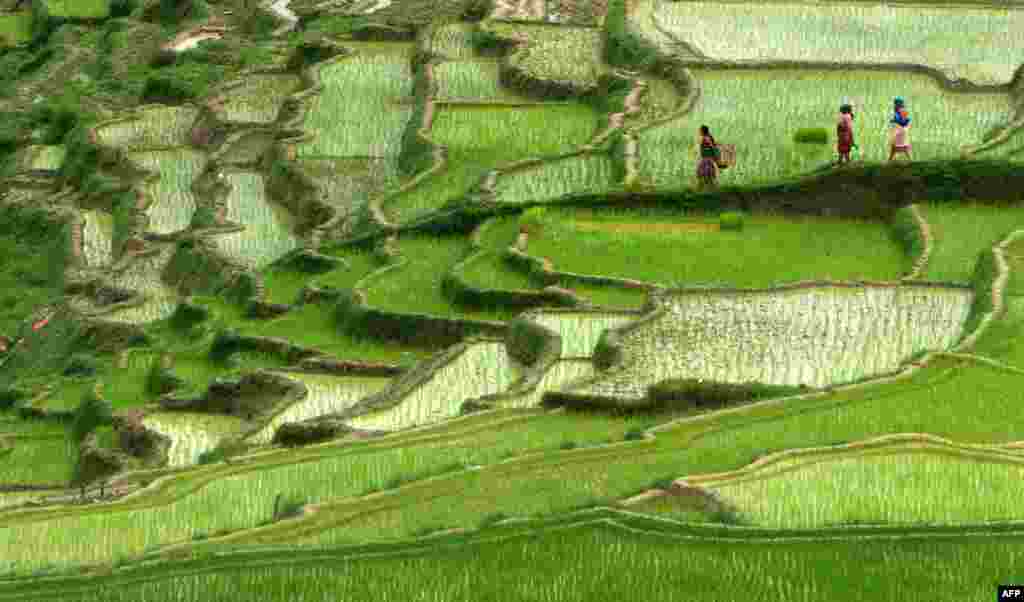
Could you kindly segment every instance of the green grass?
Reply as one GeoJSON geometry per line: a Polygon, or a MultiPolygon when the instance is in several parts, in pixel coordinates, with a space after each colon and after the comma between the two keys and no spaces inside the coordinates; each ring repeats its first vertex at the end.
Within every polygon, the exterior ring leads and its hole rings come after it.
{"type": "Polygon", "coordinates": [[[995,583],[1019,583],[1024,549],[1016,538],[968,538],[766,543],[724,543],[676,538],[669,534],[658,534],[654,525],[629,531],[602,524],[589,524],[464,545],[427,548],[394,556],[351,558],[285,552],[257,561],[242,556],[227,566],[204,558],[177,569],[158,566],[123,581],[83,581],[83,590],[24,583],[0,591],[35,600],[126,602],[178,599],[186,601],[230,599],[245,602],[260,600],[323,600],[343,591],[354,599],[417,599],[428,595],[447,600],[554,600],[570,602],[612,599],[667,602],[679,600],[681,590],[693,599],[727,602],[815,602],[832,599],[904,600],[923,597],[940,602],[992,599],[995,583]]]}
{"type": "Polygon", "coordinates": [[[923,216],[930,226],[934,244],[928,265],[921,277],[929,280],[970,282],[979,254],[997,243],[1013,230],[1024,227],[1024,208],[973,204],[921,204],[920,208],[923,216]]]}
{"type": "Polygon", "coordinates": [[[30,41],[32,32],[32,16],[30,12],[23,12],[19,13],[12,13],[0,15],[0,44],[7,46],[11,46],[30,41]]]}
{"type": "Polygon", "coordinates": [[[373,54],[358,54],[327,66],[320,71],[324,89],[310,102],[302,128],[316,137],[299,145],[298,154],[300,158],[361,156],[380,157],[397,155],[403,133],[411,114],[412,81],[408,66],[408,58],[397,52],[373,54]]]}
{"type": "Polygon", "coordinates": [[[24,320],[39,307],[54,301],[57,291],[52,281],[51,274],[54,264],[60,260],[46,250],[47,241],[41,237],[18,235],[6,232],[7,228],[0,226],[0,257],[5,258],[0,267],[0,328],[0,334],[14,336],[24,320]]]}
{"type": "Polygon", "coordinates": [[[512,265],[503,259],[502,254],[509,247],[514,245],[519,233],[519,225],[518,216],[496,218],[490,225],[481,242],[483,248],[487,250],[487,255],[469,264],[462,272],[463,279],[473,286],[485,289],[532,290],[540,288],[539,283],[531,278],[524,272],[515,270],[512,265]]]}
{"type": "Polygon", "coordinates": [[[399,252],[407,261],[404,266],[386,274],[368,284],[367,302],[373,308],[396,312],[426,314],[447,317],[461,317],[496,320],[507,319],[515,315],[516,311],[503,308],[464,309],[454,306],[442,289],[442,279],[445,273],[469,252],[469,247],[463,239],[426,236],[402,238],[398,244],[399,252]]]}
{"type": "Polygon", "coordinates": [[[388,212],[396,215],[398,221],[409,221],[439,208],[447,201],[462,197],[493,169],[521,159],[553,156],[569,152],[588,142],[595,133],[597,115],[590,107],[580,104],[515,108],[477,106],[440,109],[436,114],[430,136],[437,143],[448,148],[448,162],[444,171],[431,177],[413,190],[389,200],[386,206],[388,212]]]}
{"type": "Polygon", "coordinates": [[[649,213],[595,212],[579,210],[560,210],[551,214],[542,235],[530,239],[527,251],[530,255],[549,258],[557,270],[634,279],[677,286],[705,285],[755,288],[808,279],[855,279],[896,280],[909,268],[909,262],[884,223],[849,219],[802,216],[749,215],[743,232],[701,231],[635,232],[646,224],[654,227],[675,224],[717,224],[718,216],[649,213]],[[607,232],[614,227],[635,229],[627,232],[607,232]]]}
{"type": "Polygon", "coordinates": [[[725,70],[692,70],[703,92],[692,112],[684,118],[645,131],[639,135],[640,174],[661,188],[694,184],[697,156],[698,127],[707,124],[718,143],[736,145],[736,165],[720,172],[718,180],[721,185],[742,185],[764,183],[797,176],[826,165],[836,157],[834,132],[838,105],[844,98],[855,105],[854,137],[864,161],[885,161],[888,156],[888,124],[893,97],[903,95],[913,118],[910,135],[914,160],[957,159],[961,146],[980,142],[985,131],[1009,118],[1009,96],[999,93],[956,93],[943,90],[931,77],[919,74],[863,71],[725,70]],[[793,143],[793,132],[802,127],[823,127],[832,133],[827,145],[793,143]]]}
{"type": "Polygon", "coordinates": [[[72,462],[66,439],[62,437],[43,439],[19,439],[14,442],[14,451],[3,457],[0,469],[0,483],[65,483],[69,477],[72,462]]]}
{"type": "Polygon", "coordinates": [[[221,299],[208,297],[197,297],[198,301],[217,312],[211,328],[234,328],[244,335],[286,338],[296,345],[318,349],[342,359],[392,363],[399,361],[405,353],[411,352],[415,357],[425,357],[431,350],[419,349],[372,339],[357,338],[341,332],[335,316],[334,305],[310,304],[296,309],[281,317],[269,320],[245,319],[242,309],[221,299]]]}
{"type": "Polygon", "coordinates": [[[61,17],[83,19],[103,19],[109,16],[110,12],[110,4],[109,0],[44,0],[50,15],[53,17],[61,17]]]}
{"type": "Polygon", "coordinates": [[[711,2],[663,3],[656,16],[657,22],[679,38],[691,43],[707,55],[722,60],[812,60],[826,62],[839,61],[867,64],[916,63],[939,69],[949,78],[963,78],[982,85],[1008,84],[1020,60],[1014,52],[1012,32],[1024,27],[1024,15],[1019,11],[993,7],[959,7],[955,10],[940,6],[908,6],[870,5],[857,3],[816,5],[810,9],[805,5],[773,2],[766,7],[730,3],[723,7],[711,2]],[[698,30],[690,27],[695,20],[704,24],[698,30]]]}

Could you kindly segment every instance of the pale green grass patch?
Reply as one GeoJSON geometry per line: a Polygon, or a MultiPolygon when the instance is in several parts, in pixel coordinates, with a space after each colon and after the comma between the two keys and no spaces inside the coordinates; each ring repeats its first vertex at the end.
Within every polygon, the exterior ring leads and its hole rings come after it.
{"type": "Polygon", "coordinates": [[[807,60],[871,64],[921,64],[940,70],[949,79],[963,78],[980,85],[1008,84],[1021,61],[1019,38],[1012,32],[1024,30],[1024,11],[1018,8],[907,6],[860,3],[806,4],[773,3],[763,6],[731,2],[723,3],[688,1],[661,3],[655,18],[659,25],[713,58],[724,60],[807,60]],[[692,27],[697,21],[702,27],[692,27]]]}
{"type": "Polygon", "coordinates": [[[503,37],[526,36],[526,50],[512,53],[508,59],[510,65],[517,67],[540,79],[574,83],[578,88],[595,89],[599,78],[607,69],[602,56],[603,41],[601,28],[557,27],[542,25],[512,24],[489,20],[482,25],[483,30],[493,32],[503,37]]]}
{"type": "Polygon", "coordinates": [[[591,357],[602,333],[606,330],[620,327],[638,319],[640,315],[616,314],[597,312],[554,312],[548,313],[541,312],[531,312],[526,316],[528,320],[554,331],[562,337],[562,348],[561,357],[570,358],[591,357]]]}
{"type": "Polygon", "coordinates": [[[110,14],[110,5],[109,0],[43,0],[51,17],[60,17],[76,19],[102,19],[107,18],[110,14]]]}
{"type": "Polygon", "coordinates": [[[55,171],[60,169],[63,163],[66,153],[66,148],[62,145],[32,145],[24,148],[19,152],[17,158],[20,170],[44,170],[55,171]]]}
{"type": "Polygon", "coordinates": [[[453,60],[464,60],[474,56],[474,48],[471,37],[474,27],[472,23],[459,22],[446,24],[436,28],[429,40],[430,51],[453,60]]]}
{"type": "Polygon", "coordinates": [[[530,100],[501,85],[499,78],[499,62],[495,59],[478,59],[442,63],[434,67],[434,74],[438,89],[436,98],[443,101],[458,100],[489,101],[517,101],[526,102],[530,100]]]}
{"type": "Polygon", "coordinates": [[[679,188],[694,184],[697,161],[698,127],[707,124],[718,143],[736,145],[736,164],[718,174],[719,185],[742,185],[764,183],[807,173],[836,159],[834,126],[840,102],[854,104],[854,139],[864,161],[885,161],[889,155],[888,128],[894,96],[904,96],[913,119],[909,134],[914,160],[958,159],[961,146],[978,143],[988,129],[1007,120],[1010,109],[1008,96],[1003,93],[958,93],[945,91],[927,75],[899,72],[729,69],[717,70],[693,69],[703,93],[691,113],[684,118],[642,132],[639,137],[639,167],[641,174],[659,187],[679,188]],[[830,131],[830,141],[826,145],[794,143],[792,138],[797,128],[820,127],[830,131]]]}

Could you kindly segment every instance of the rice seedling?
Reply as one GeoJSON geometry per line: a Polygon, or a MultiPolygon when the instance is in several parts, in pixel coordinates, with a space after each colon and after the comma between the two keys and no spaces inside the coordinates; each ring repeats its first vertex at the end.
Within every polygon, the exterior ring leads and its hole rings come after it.
{"type": "Polygon", "coordinates": [[[224,179],[232,188],[226,202],[226,219],[246,226],[244,231],[219,236],[214,239],[216,246],[228,256],[251,269],[260,269],[299,246],[300,241],[294,232],[296,228],[296,220],[288,210],[269,200],[266,195],[264,175],[258,173],[242,172],[229,172],[224,179]]]}
{"type": "Polygon", "coordinates": [[[20,170],[40,170],[55,171],[60,169],[66,154],[66,148],[62,145],[33,145],[23,148],[18,154],[18,162],[20,170]]]}
{"type": "Polygon", "coordinates": [[[1000,93],[962,93],[946,91],[927,75],[899,72],[784,70],[693,70],[703,92],[692,112],[684,118],[644,131],[639,136],[639,171],[658,186],[677,188],[691,184],[697,161],[697,133],[700,125],[708,125],[717,142],[736,144],[737,164],[719,173],[720,185],[741,185],[763,183],[800,175],[821,167],[835,157],[834,145],[811,145],[792,142],[793,133],[800,127],[825,127],[832,133],[839,102],[852,101],[855,114],[854,137],[865,161],[885,161],[888,156],[888,125],[893,97],[902,96],[906,98],[914,119],[911,134],[915,161],[959,158],[961,146],[979,142],[987,129],[1008,119],[1009,111],[1008,95],[1000,93]]]}
{"type": "Polygon", "coordinates": [[[810,279],[856,280],[896,280],[909,269],[909,260],[885,223],[864,219],[758,214],[746,216],[744,231],[720,231],[717,216],[698,214],[557,210],[539,235],[530,238],[527,250],[531,255],[549,258],[557,270],[633,279],[670,286],[721,286],[759,288],[810,279]]]}
{"type": "Polygon", "coordinates": [[[567,158],[549,162],[537,167],[515,171],[499,176],[496,187],[497,201],[504,203],[521,203],[553,200],[571,194],[581,194],[591,192],[598,192],[609,189],[614,183],[613,169],[611,159],[602,153],[567,158]]]}
{"type": "Polygon", "coordinates": [[[243,423],[240,419],[231,416],[186,412],[156,412],[146,416],[142,422],[145,426],[171,439],[171,446],[168,452],[168,467],[180,467],[195,464],[202,453],[213,449],[224,439],[241,431],[243,423]]]}
{"type": "Polygon", "coordinates": [[[477,59],[477,60],[442,63],[434,67],[434,74],[438,87],[436,97],[444,101],[516,101],[527,102],[528,99],[501,85],[499,78],[499,64],[497,60],[477,59]]]}
{"type": "Polygon", "coordinates": [[[556,332],[562,337],[562,358],[570,358],[591,357],[600,337],[605,330],[619,327],[636,320],[639,316],[635,315],[594,312],[573,312],[545,313],[541,311],[528,314],[529,320],[556,332]]]}
{"type": "Polygon", "coordinates": [[[372,197],[381,196],[389,189],[397,188],[401,183],[396,160],[392,158],[351,158],[347,159],[308,159],[299,161],[299,165],[303,172],[311,177],[318,187],[318,199],[335,209],[338,214],[345,216],[355,215],[372,197]]]}
{"type": "Polygon", "coordinates": [[[110,14],[110,0],[44,0],[49,16],[76,19],[102,19],[107,18],[110,14]]]}
{"type": "Polygon", "coordinates": [[[516,379],[517,373],[503,343],[488,342],[473,344],[459,357],[433,374],[429,380],[402,399],[400,404],[390,409],[356,417],[348,421],[353,426],[359,428],[397,430],[441,421],[458,415],[462,402],[468,399],[503,391],[516,379]]]}
{"type": "Polygon", "coordinates": [[[472,42],[473,24],[460,22],[446,24],[435,29],[430,39],[430,51],[452,60],[465,60],[474,56],[474,46],[472,42]]]}
{"type": "Polygon", "coordinates": [[[386,378],[340,376],[289,372],[284,373],[287,377],[301,382],[307,389],[308,393],[306,398],[297,402],[273,418],[262,430],[248,438],[250,442],[260,444],[269,444],[278,428],[286,422],[299,422],[316,417],[339,412],[353,405],[360,400],[383,389],[391,380],[386,378]]]}
{"type": "Polygon", "coordinates": [[[315,134],[315,138],[298,146],[299,158],[361,156],[379,157],[396,156],[400,149],[401,138],[411,116],[412,104],[407,102],[412,92],[412,82],[407,59],[399,54],[358,54],[324,68],[320,72],[325,89],[310,102],[303,128],[306,132],[315,134]]]}
{"type": "Polygon", "coordinates": [[[0,44],[7,46],[14,46],[18,44],[30,41],[32,32],[32,14],[28,11],[14,13],[7,13],[0,16],[0,44]]]}
{"type": "Polygon", "coordinates": [[[981,85],[1008,84],[1020,62],[1019,41],[1012,32],[1024,29],[1024,11],[1001,8],[879,5],[866,3],[813,5],[774,3],[769,7],[731,3],[698,2],[661,3],[656,14],[656,21],[678,38],[694,44],[698,49],[716,59],[731,60],[813,60],[879,64],[916,63],[939,69],[950,79],[966,79],[981,85]],[[694,22],[703,23],[701,28],[692,28],[694,22]]]}
{"type": "Polygon", "coordinates": [[[110,264],[113,259],[112,241],[113,237],[113,216],[106,212],[98,210],[83,211],[84,222],[82,237],[83,254],[88,267],[98,267],[110,264]]]}
{"type": "Polygon", "coordinates": [[[545,392],[560,390],[564,387],[569,387],[573,382],[594,375],[594,365],[588,360],[560,360],[552,365],[544,375],[542,379],[535,389],[529,393],[511,400],[499,402],[501,407],[530,408],[539,406],[545,392]]]}
{"type": "Polygon", "coordinates": [[[147,211],[150,220],[149,230],[162,235],[180,231],[188,228],[196,208],[196,200],[192,190],[193,183],[201,175],[207,164],[208,158],[204,153],[186,148],[179,148],[171,150],[147,151],[130,153],[130,159],[142,168],[159,174],[159,179],[147,185],[145,191],[151,203],[147,211]]]}
{"type": "Polygon", "coordinates": [[[111,280],[115,286],[140,292],[145,297],[145,303],[119,310],[105,317],[115,321],[134,323],[145,323],[164,319],[172,315],[178,303],[178,295],[176,290],[162,280],[162,273],[174,252],[174,245],[167,244],[160,247],[160,253],[139,257],[132,261],[124,272],[112,276],[111,280]]]}
{"type": "Polygon", "coordinates": [[[199,114],[199,110],[191,106],[176,107],[162,106],[154,106],[139,110],[137,114],[128,119],[97,128],[97,140],[105,146],[116,147],[126,151],[173,148],[189,144],[189,134],[199,114]]]}
{"type": "Polygon", "coordinates": [[[944,350],[958,339],[973,296],[967,289],[914,288],[817,288],[769,293],[684,294],[673,297],[664,316],[623,336],[625,362],[622,371],[591,387],[597,393],[644,397],[647,386],[668,378],[702,378],[714,381],[737,382],[757,381],[768,384],[822,386],[894,371],[908,357],[922,350],[944,350]]]}
{"type": "Polygon", "coordinates": [[[921,278],[930,280],[970,282],[979,254],[983,251],[989,249],[1012,231],[1024,226],[1024,208],[1009,206],[958,204],[922,204],[920,209],[931,230],[934,245],[927,267],[921,278]]]}
{"type": "Polygon", "coordinates": [[[224,120],[232,122],[257,123],[271,123],[276,121],[280,108],[289,95],[299,90],[302,85],[301,79],[295,75],[264,74],[247,77],[241,87],[230,90],[220,112],[224,120]]]}
{"type": "Polygon", "coordinates": [[[701,481],[701,485],[718,492],[724,502],[737,508],[742,516],[757,526],[805,529],[848,523],[899,523],[961,524],[1021,519],[1020,478],[1024,460],[1007,456],[983,457],[960,456],[942,448],[916,450],[906,445],[869,453],[838,453],[811,459],[792,459],[772,464],[748,477],[716,481],[701,481]]]}
{"type": "Polygon", "coordinates": [[[526,40],[526,50],[513,53],[509,58],[509,64],[525,71],[538,79],[572,84],[579,89],[596,89],[599,77],[607,70],[602,57],[602,31],[596,28],[562,27],[505,23],[490,21],[483,24],[482,29],[506,38],[526,40]]]}

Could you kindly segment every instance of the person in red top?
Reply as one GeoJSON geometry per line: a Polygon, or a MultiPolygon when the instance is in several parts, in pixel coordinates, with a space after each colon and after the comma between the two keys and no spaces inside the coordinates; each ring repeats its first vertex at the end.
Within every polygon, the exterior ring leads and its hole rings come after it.
{"type": "Polygon", "coordinates": [[[853,116],[852,106],[848,104],[843,104],[840,108],[840,112],[837,127],[837,149],[839,156],[839,163],[841,164],[850,162],[850,152],[855,145],[853,137],[853,116]]]}

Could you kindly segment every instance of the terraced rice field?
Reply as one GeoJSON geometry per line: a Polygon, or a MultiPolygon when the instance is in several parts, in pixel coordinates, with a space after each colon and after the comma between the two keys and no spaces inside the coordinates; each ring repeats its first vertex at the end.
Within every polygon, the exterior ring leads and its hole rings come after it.
{"type": "Polygon", "coordinates": [[[840,102],[854,105],[854,137],[864,161],[884,161],[888,156],[888,125],[893,97],[905,97],[912,119],[909,136],[915,161],[959,158],[961,146],[979,143],[987,130],[1008,120],[1010,108],[1008,96],[999,92],[973,93],[944,91],[930,76],[899,72],[729,69],[725,70],[692,69],[703,93],[691,112],[683,118],[639,134],[639,171],[658,187],[686,187],[695,181],[699,126],[707,125],[718,143],[736,145],[736,165],[719,173],[719,184],[725,186],[763,183],[804,174],[835,160],[835,122],[840,102]],[[825,128],[829,133],[829,144],[805,144],[792,141],[797,128],[825,128]]]}
{"type": "Polygon", "coordinates": [[[175,148],[189,144],[189,134],[199,114],[199,110],[193,106],[174,107],[155,105],[136,111],[131,117],[123,118],[96,128],[97,140],[102,145],[128,151],[175,148]]]}
{"type": "Polygon", "coordinates": [[[113,237],[113,215],[97,210],[91,210],[84,213],[85,223],[83,227],[83,254],[87,264],[91,267],[97,267],[111,263],[113,259],[112,241],[113,237]]]}
{"type": "Polygon", "coordinates": [[[222,108],[221,113],[223,119],[232,122],[268,124],[275,121],[282,105],[288,96],[301,88],[301,79],[294,75],[258,75],[246,78],[240,88],[232,89],[222,108]]]}
{"type": "Polygon", "coordinates": [[[659,3],[655,13],[655,21],[677,39],[690,43],[705,55],[721,60],[765,61],[778,60],[837,62],[867,64],[920,64],[939,70],[950,80],[964,79],[980,85],[998,85],[1008,83],[1021,62],[1019,38],[1013,33],[1024,27],[1024,12],[1015,7],[965,7],[819,3],[810,8],[804,4],[774,3],[769,7],[733,2],[723,3],[687,1],[659,3]]]}
{"type": "Polygon", "coordinates": [[[598,193],[609,189],[615,184],[611,159],[604,154],[590,154],[562,159],[532,168],[519,170],[501,175],[498,179],[495,192],[498,201],[506,204],[552,201],[571,194],[598,193]]]}
{"type": "Polygon", "coordinates": [[[623,336],[624,365],[589,390],[603,394],[638,398],[646,395],[646,387],[669,378],[697,378],[738,383],[753,381],[772,384],[818,387],[848,382],[893,371],[908,357],[923,350],[945,350],[958,340],[973,297],[968,289],[886,287],[850,288],[821,287],[770,293],[697,293],[677,295],[666,300],[666,315],[623,336]]]}
{"type": "Polygon", "coordinates": [[[146,185],[146,193],[150,203],[147,213],[150,220],[149,229],[155,233],[166,234],[180,231],[189,227],[196,208],[196,199],[192,188],[195,181],[203,172],[208,162],[208,158],[205,153],[187,148],[140,151],[131,153],[130,157],[133,163],[159,176],[146,185]]]}
{"type": "Polygon", "coordinates": [[[472,344],[465,352],[439,370],[426,382],[415,389],[393,408],[355,417],[348,421],[353,427],[380,430],[395,430],[428,424],[457,416],[463,400],[503,392],[519,375],[502,342],[472,344]]]}
{"type": "Polygon", "coordinates": [[[224,439],[241,431],[243,424],[240,419],[223,415],[180,412],[158,412],[147,416],[142,423],[147,427],[171,439],[171,446],[168,452],[168,467],[180,467],[196,464],[203,453],[212,450],[224,439]]]}
{"type": "Polygon", "coordinates": [[[232,187],[226,202],[226,220],[245,226],[244,231],[217,236],[214,240],[217,247],[228,257],[252,269],[261,269],[301,245],[301,241],[295,233],[297,225],[294,216],[286,209],[268,199],[265,190],[265,179],[262,174],[251,172],[226,173],[225,182],[232,187]]]}
{"type": "Polygon", "coordinates": [[[754,214],[745,217],[742,232],[720,230],[717,216],[698,213],[592,210],[555,210],[537,235],[530,237],[526,250],[529,255],[548,258],[556,270],[631,279],[668,286],[696,286],[762,288],[806,280],[896,280],[911,269],[910,263],[885,223],[864,219],[754,214]]]}
{"type": "Polygon", "coordinates": [[[411,115],[412,80],[407,57],[399,52],[361,53],[335,61],[320,69],[320,78],[325,88],[309,104],[302,130],[313,135],[313,139],[299,145],[298,156],[302,158],[319,157],[384,157],[397,155],[403,130],[411,115]]]}
{"type": "Polygon", "coordinates": [[[329,414],[339,413],[355,404],[362,399],[383,389],[390,381],[386,378],[350,377],[294,372],[285,372],[284,375],[303,384],[307,390],[306,398],[293,404],[272,419],[270,423],[260,431],[248,438],[252,443],[269,444],[278,428],[283,424],[289,422],[297,422],[329,414]]]}
{"type": "Polygon", "coordinates": [[[772,463],[748,476],[718,480],[697,480],[701,485],[717,492],[724,503],[734,506],[744,519],[759,526],[802,529],[846,523],[897,523],[963,524],[1015,519],[1018,514],[1018,487],[1022,458],[1016,454],[989,452],[959,453],[943,446],[925,446],[921,450],[905,444],[865,453],[847,452],[806,459],[796,458],[772,463]]]}
{"type": "MultiPolygon", "coordinates": [[[[297,90],[299,70],[256,76],[224,91],[223,106],[213,112],[232,123],[228,152],[193,150],[197,106],[151,106],[129,114],[95,100],[97,114],[128,118],[100,123],[101,173],[128,187],[141,185],[114,149],[158,177],[146,183],[148,224],[119,206],[117,227],[144,227],[142,252],[122,272],[110,269],[117,233],[105,195],[53,195],[42,183],[0,179],[0,211],[19,203],[82,219],[86,266],[99,269],[67,272],[73,282],[95,275],[144,295],[142,304],[108,313],[77,294],[64,316],[33,331],[57,290],[41,263],[59,263],[68,229],[40,227],[29,214],[31,233],[2,222],[2,275],[11,291],[0,295],[0,600],[761,600],[762,602],[862,598],[866,602],[929,598],[951,602],[991,596],[992,582],[1019,583],[1020,475],[1024,423],[1024,242],[1004,250],[1009,275],[977,260],[1017,227],[1020,195],[1013,189],[983,205],[947,195],[919,201],[935,243],[920,279],[959,282],[958,287],[895,283],[911,270],[912,259],[883,220],[748,213],[742,232],[721,231],[718,214],[748,192],[725,191],[725,197],[679,194],[691,182],[698,125],[708,124],[718,140],[738,145],[738,164],[721,174],[722,185],[794,179],[831,159],[834,141],[811,146],[791,142],[797,127],[834,128],[836,103],[853,102],[867,186],[878,179],[877,197],[865,201],[897,203],[884,167],[886,124],[893,95],[905,96],[914,119],[914,161],[906,165],[908,182],[992,191],[1018,177],[1011,164],[953,183],[960,168],[919,169],[918,161],[956,158],[1012,115],[1007,90],[946,92],[924,75],[896,71],[691,68],[702,95],[693,112],[643,130],[678,110],[685,99],[667,79],[669,60],[693,58],[681,39],[718,58],[921,61],[953,76],[1004,84],[1018,53],[1012,26],[1019,10],[943,7],[781,5],[772,15],[762,6],[629,2],[630,23],[664,54],[658,76],[638,64],[617,64],[619,76],[649,83],[638,113],[625,122],[639,137],[639,180],[658,194],[622,194],[620,145],[575,154],[611,122],[622,97],[601,97],[598,79],[614,70],[603,59],[621,41],[622,4],[605,0],[498,0],[494,15],[526,15],[539,23],[444,21],[466,3],[332,0],[273,5],[302,14],[305,36],[322,34],[355,53],[319,62],[320,89],[304,99],[294,122],[277,122],[278,109],[297,90]],[[95,384],[116,412],[146,407],[145,425],[173,441],[166,466],[133,470],[112,479],[134,493],[97,502],[10,509],[12,483],[61,485],[72,475],[73,452],[62,423],[26,419],[16,409],[73,410],[95,384]],[[179,304],[178,292],[161,280],[197,209],[218,199],[196,198],[193,185],[205,170],[225,174],[228,220],[246,226],[240,234],[214,235],[219,252],[259,274],[261,299],[292,306],[273,319],[247,316],[247,299],[195,295],[190,300],[210,312],[186,326],[187,316],[166,320],[179,304]],[[146,384],[155,362],[165,361],[186,383],[175,396],[201,396],[215,378],[234,379],[257,368],[301,381],[308,393],[263,423],[223,414],[159,411],[146,384]],[[556,391],[615,396],[621,401],[645,396],[649,385],[670,378],[810,386],[808,394],[728,407],[622,412],[543,407],[543,394],[556,391]],[[432,140],[444,147],[445,166],[412,189],[391,196],[415,174],[399,172],[412,116],[425,108],[414,98],[411,58],[431,53],[438,59],[432,140]],[[341,266],[275,261],[303,243],[289,214],[278,215],[265,195],[270,166],[259,159],[285,162],[314,184],[315,191],[290,183],[274,165],[290,206],[309,206],[309,194],[341,216],[312,250],[344,260],[341,266]],[[558,333],[562,356],[546,367],[522,366],[508,355],[505,328],[517,316],[558,333]],[[456,302],[450,276],[493,291],[569,287],[583,298],[579,307],[522,309],[519,299],[456,302]],[[272,447],[273,434],[283,424],[331,414],[364,432],[299,447],[272,447]],[[612,509],[625,500],[683,477],[717,492],[727,507],[716,511],[666,496],[628,510],[612,509]],[[463,348],[401,341],[422,327],[486,319],[487,337],[463,337],[463,348]],[[530,231],[525,253],[550,260],[558,277],[503,257],[523,224],[530,231]],[[607,370],[595,369],[596,344],[609,329],[618,329],[622,363],[607,370]],[[273,338],[224,360],[213,360],[218,334],[273,338]],[[345,14],[376,15],[401,42],[349,39],[364,22],[345,14]],[[755,289],[814,278],[848,282],[781,291],[702,291],[710,286],[755,289]],[[964,353],[922,353],[951,348],[965,337],[965,325],[985,324],[978,343],[964,353]],[[1005,308],[983,322],[993,281],[1006,281],[1005,308]],[[506,56],[481,59],[488,33],[516,43],[506,56]],[[405,369],[395,378],[359,376],[358,362],[405,369]],[[306,360],[350,362],[345,376],[319,374],[306,360]],[[530,85],[499,85],[499,60],[530,85]],[[574,196],[607,192],[613,211],[574,196]],[[110,331],[116,352],[88,347],[110,331]],[[77,311],[120,322],[88,324],[77,311]],[[574,16],[597,27],[557,26],[574,16]],[[304,287],[329,289],[305,303],[304,287]],[[341,312],[355,298],[370,310],[341,312]],[[529,100],[535,104],[510,107],[486,103],[529,100]],[[522,218],[524,208],[560,201],[522,218]],[[874,378],[912,365],[900,378],[874,378]],[[659,32],[652,15],[680,40],[659,32]],[[366,209],[383,202],[384,218],[366,209]]],[[[57,165],[57,150],[16,144],[10,159],[31,165],[57,165]]],[[[299,38],[270,42],[235,28],[230,35],[259,52],[280,52],[299,38]]],[[[103,43],[88,47],[100,73],[107,41],[91,22],[68,26],[103,43]]],[[[90,65],[67,90],[106,89],[90,65]]],[[[4,80],[22,99],[42,76],[4,80]]],[[[319,50],[305,40],[295,62],[314,63],[319,50]]],[[[98,429],[101,448],[118,449],[110,425],[98,429]]],[[[618,48],[628,61],[645,59],[643,48],[618,48]]],[[[982,155],[1012,156],[1015,140],[982,155]]],[[[136,17],[120,17],[111,27],[137,27],[136,17]]]]}

